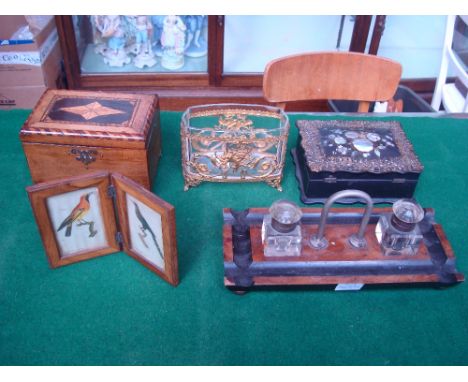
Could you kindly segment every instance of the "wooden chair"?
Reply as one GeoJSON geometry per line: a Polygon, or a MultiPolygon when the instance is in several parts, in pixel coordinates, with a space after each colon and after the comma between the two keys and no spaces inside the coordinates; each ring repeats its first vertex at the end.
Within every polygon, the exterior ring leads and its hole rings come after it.
{"type": "Polygon", "coordinates": [[[309,100],[326,100],[331,99],[360,101],[358,112],[368,112],[370,101],[387,101],[394,96],[401,77],[402,68],[399,63],[389,59],[360,53],[344,52],[318,52],[293,55],[277,59],[268,63],[265,69],[263,81],[263,91],[265,99],[284,109],[287,102],[309,100]]]}

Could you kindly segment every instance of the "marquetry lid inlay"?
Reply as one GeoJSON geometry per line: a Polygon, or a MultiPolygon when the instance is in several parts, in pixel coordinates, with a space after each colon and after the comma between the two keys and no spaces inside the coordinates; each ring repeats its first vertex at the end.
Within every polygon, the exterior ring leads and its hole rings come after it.
{"type": "Polygon", "coordinates": [[[117,114],[121,114],[125,113],[121,110],[114,109],[109,107],[106,107],[99,103],[100,102],[95,101],[86,105],[70,107],[63,107],[58,110],[64,111],[82,116],[84,119],[89,120],[99,116],[104,116],[117,114]]]}

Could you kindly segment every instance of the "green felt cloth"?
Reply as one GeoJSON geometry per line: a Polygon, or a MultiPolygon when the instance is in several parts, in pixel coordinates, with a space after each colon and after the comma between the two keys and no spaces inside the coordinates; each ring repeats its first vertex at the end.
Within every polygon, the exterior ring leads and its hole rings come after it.
{"type": "MultiPolygon", "coordinates": [[[[48,264],[25,190],[31,180],[18,136],[22,124],[28,115],[28,111],[0,112],[0,178],[2,183],[0,189],[0,365],[57,365],[81,364],[92,365],[313,365],[317,364],[440,365],[468,363],[468,282],[444,289],[416,287],[377,287],[355,292],[336,292],[332,290],[256,291],[239,297],[223,287],[222,208],[266,207],[280,197],[300,203],[291,156],[287,156],[282,193],[264,184],[221,184],[205,183],[184,193],[180,158],[179,113],[162,112],[163,153],[153,191],[176,207],[177,233],[181,284],[175,289],[123,252],[51,270],[48,264]]],[[[424,118],[399,118],[425,168],[415,196],[423,206],[435,208],[437,221],[443,225],[457,256],[459,271],[468,274],[467,228],[468,120],[424,118]]],[[[294,121],[305,116],[293,115],[291,119],[290,147],[294,146],[297,135],[294,121]]]]}

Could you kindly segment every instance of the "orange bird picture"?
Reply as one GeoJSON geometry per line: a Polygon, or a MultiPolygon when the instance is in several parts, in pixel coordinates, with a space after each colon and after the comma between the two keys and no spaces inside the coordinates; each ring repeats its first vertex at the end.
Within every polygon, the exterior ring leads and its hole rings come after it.
{"type": "Polygon", "coordinates": [[[57,230],[58,233],[61,230],[66,227],[65,236],[67,237],[71,236],[72,226],[75,222],[87,224],[81,220],[84,218],[90,209],[90,205],[89,198],[92,193],[86,193],[88,194],[83,194],[80,198],[79,202],[61,224],[57,230]]]}

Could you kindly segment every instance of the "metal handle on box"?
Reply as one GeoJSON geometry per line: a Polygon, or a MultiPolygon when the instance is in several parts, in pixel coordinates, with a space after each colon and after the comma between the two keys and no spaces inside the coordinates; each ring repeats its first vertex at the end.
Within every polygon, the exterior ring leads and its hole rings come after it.
{"type": "Polygon", "coordinates": [[[356,248],[363,248],[367,246],[364,234],[372,212],[373,206],[372,198],[365,192],[358,190],[344,190],[335,193],[328,198],[321,213],[318,232],[310,238],[310,245],[316,249],[323,249],[328,247],[328,241],[324,236],[326,223],[331,206],[338,200],[342,198],[353,197],[363,199],[366,203],[366,208],[360,226],[358,233],[350,236],[349,241],[352,246],[356,248]]]}

